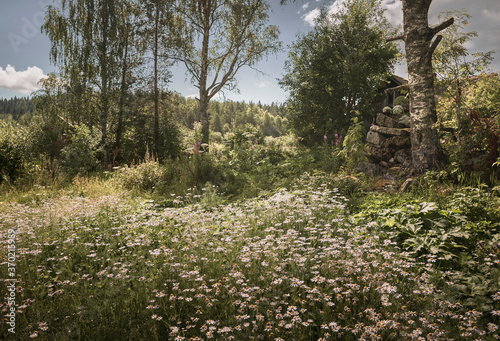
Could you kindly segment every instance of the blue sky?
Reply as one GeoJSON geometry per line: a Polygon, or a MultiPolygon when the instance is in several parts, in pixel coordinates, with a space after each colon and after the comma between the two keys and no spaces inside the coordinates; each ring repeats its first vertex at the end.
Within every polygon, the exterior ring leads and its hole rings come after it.
{"type": "MultiPolygon", "coordinates": [[[[57,71],[56,67],[50,64],[49,59],[50,42],[47,37],[40,33],[40,28],[43,21],[45,6],[58,0],[0,0],[0,98],[9,98],[15,96],[26,96],[36,89],[38,80],[46,74],[57,71]]],[[[249,68],[241,69],[237,76],[240,93],[225,92],[225,98],[234,100],[259,101],[263,103],[282,102],[286,100],[287,94],[279,87],[277,79],[282,77],[284,63],[287,57],[287,45],[292,43],[299,32],[308,32],[312,26],[312,20],[322,5],[333,10],[344,0],[298,0],[285,6],[279,6],[279,0],[270,0],[272,11],[269,23],[278,26],[281,32],[280,38],[284,44],[284,51],[261,62],[256,66],[263,74],[249,68]]],[[[434,0],[430,10],[430,24],[438,24],[437,15],[442,11],[448,9],[466,9],[472,16],[469,22],[469,30],[476,30],[480,36],[470,43],[468,47],[471,52],[492,50],[500,52],[500,0],[434,0]]],[[[185,96],[193,96],[197,93],[196,89],[189,81],[182,66],[176,66],[171,69],[174,75],[169,87],[185,96]]],[[[401,0],[383,0],[387,17],[396,26],[402,22],[401,0]]],[[[500,56],[496,55],[491,70],[500,72],[500,56]]],[[[397,66],[396,73],[405,76],[405,66],[397,66]]]]}

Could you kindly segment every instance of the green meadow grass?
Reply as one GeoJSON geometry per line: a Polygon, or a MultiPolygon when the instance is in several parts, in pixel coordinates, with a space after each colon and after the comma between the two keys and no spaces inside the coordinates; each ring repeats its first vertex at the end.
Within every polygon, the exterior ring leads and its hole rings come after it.
{"type": "Polygon", "coordinates": [[[350,212],[349,201],[342,192],[307,174],[296,180],[294,186],[257,198],[214,206],[190,194],[170,201],[139,199],[124,192],[107,190],[100,196],[95,182],[89,189],[81,181],[68,191],[36,198],[35,194],[11,196],[9,202],[0,203],[2,279],[0,307],[5,321],[0,326],[0,339],[15,340],[268,340],[493,340],[499,338],[500,288],[498,284],[500,257],[496,243],[498,223],[490,217],[490,225],[467,222],[467,212],[462,207],[463,225],[458,213],[415,202],[402,210],[396,198],[367,197],[357,212],[350,212]],[[9,332],[9,322],[8,229],[16,232],[15,334],[9,332]],[[450,245],[438,243],[442,236],[431,233],[439,218],[447,218],[450,225],[442,225],[449,230],[458,226],[470,232],[470,237],[448,237],[450,245]],[[470,292],[473,275],[488,282],[487,288],[470,292]],[[418,236],[430,238],[429,247],[417,249],[410,239],[418,236]],[[468,253],[459,247],[465,241],[478,248],[462,263],[459,258],[468,253]],[[413,236],[404,228],[411,225],[421,228],[422,232],[413,236]]]}

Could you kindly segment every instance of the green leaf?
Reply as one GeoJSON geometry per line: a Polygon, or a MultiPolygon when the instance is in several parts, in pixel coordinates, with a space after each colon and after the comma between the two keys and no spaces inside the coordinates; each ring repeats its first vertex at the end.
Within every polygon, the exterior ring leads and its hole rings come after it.
{"type": "Polygon", "coordinates": [[[433,254],[437,254],[441,252],[442,251],[439,247],[435,246],[431,246],[430,248],[430,252],[433,254]]]}
{"type": "Polygon", "coordinates": [[[420,211],[421,213],[425,213],[429,212],[436,211],[438,208],[436,204],[432,202],[423,202],[421,205],[420,211]]]}
{"type": "Polygon", "coordinates": [[[385,225],[391,228],[394,227],[395,223],[395,218],[392,218],[388,220],[385,223],[385,225]]]}
{"type": "Polygon", "coordinates": [[[447,219],[443,218],[438,219],[440,220],[431,220],[435,225],[441,228],[446,228],[452,225],[450,223],[447,219]]]}

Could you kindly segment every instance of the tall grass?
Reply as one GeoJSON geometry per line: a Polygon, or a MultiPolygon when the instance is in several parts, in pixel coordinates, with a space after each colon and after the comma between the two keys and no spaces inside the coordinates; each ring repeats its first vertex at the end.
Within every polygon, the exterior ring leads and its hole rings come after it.
{"type": "MultiPolygon", "coordinates": [[[[7,324],[0,324],[0,335],[7,339],[80,340],[327,340],[403,340],[498,339],[500,287],[491,296],[489,309],[481,310],[465,305],[454,292],[454,283],[449,282],[449,274],[438,267],[432,255],[416,260],[397,243],[398,230],[378,230],[379,221],[349,211],[348,198],[321,178],[305,174],[292,185],[257,198],[225,204],[212,198],[217,194],[205,187],[205,194],[178,196],[165,208],[163,202],[130,197],[124,192],[99,196],[88,196],[71,193],[45,199],[39,204],[2,203],[0,207],[2,236],[13,227],[17,232],[16,334],[9,333],[7,324]]],[[[93,185],[81,178],[72,185],[85,193],[93,185]]],[[[488,263],[499,264],[500,255],[491,253],[488,263]]],[[[6,242],[2,242],[2,270],[5,265],[6,242]]],[[[5,285],[0,291],[4,298],[9,294],[5,285]]],[[[5,302],[0,306],[4,314],[9,310],[5,302]]]]}

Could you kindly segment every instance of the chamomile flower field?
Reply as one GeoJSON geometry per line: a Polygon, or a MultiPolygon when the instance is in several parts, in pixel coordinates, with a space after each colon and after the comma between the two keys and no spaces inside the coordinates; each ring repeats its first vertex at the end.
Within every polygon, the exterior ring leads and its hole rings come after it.
{"type": "Polygon", "coordinates": [[[0,326],[0,338],[10,340],[396,340],[494,340],[500,338],[500,289],[498,285],[498,267],[500,260],[498,249],[484,246],[486,256],[469,260],[478,266],[486,266],[487,288],[479,294],[457,294],[468,280],[460,277],[464,271],[438,265],[450,258],[436,253],[422,253],[417,257],[402,240],[396,226],[404,221],[396,210],[392,216],[350,211],[349,200],[341,191],[306,173],[294,185],[257,198],[210,206],[204,205],[189,196],[175,197],[170,206],[136,197],[124,192],[94,197],[62,195],[22,204],[13,202],[0,204],[0,221],[2,232],[2,277],[5,284],[0,287],[3,322],[0,326]],[[9,331],[9,289],[7,243],[9,230],[15,230],[15,334],[9,331]]]}

